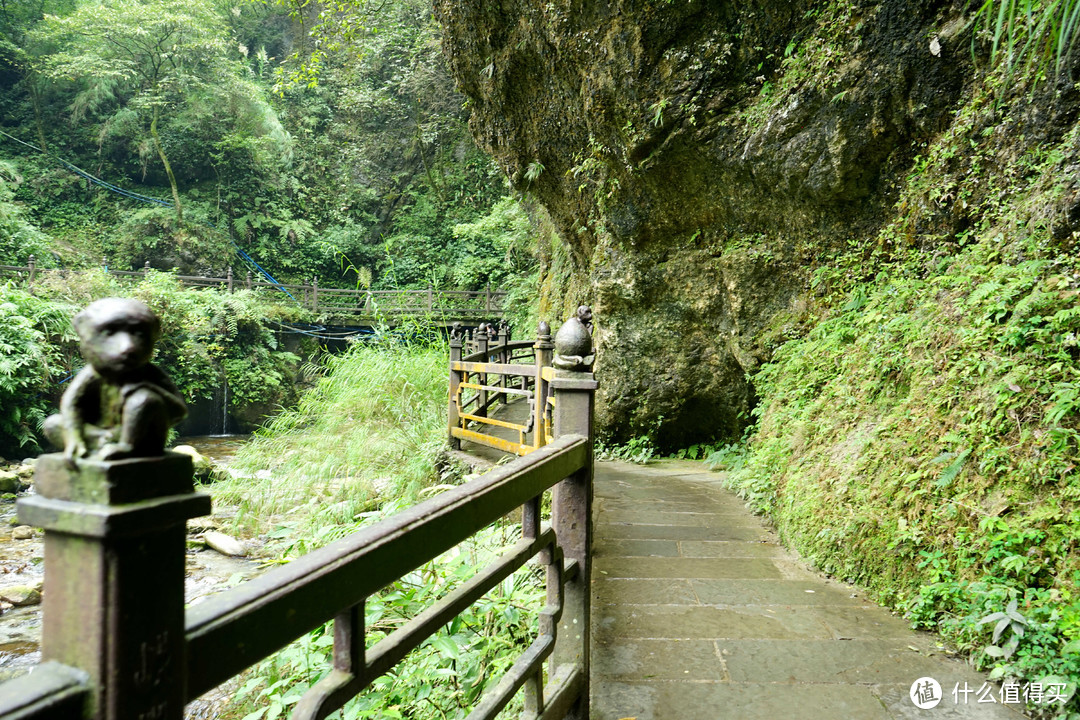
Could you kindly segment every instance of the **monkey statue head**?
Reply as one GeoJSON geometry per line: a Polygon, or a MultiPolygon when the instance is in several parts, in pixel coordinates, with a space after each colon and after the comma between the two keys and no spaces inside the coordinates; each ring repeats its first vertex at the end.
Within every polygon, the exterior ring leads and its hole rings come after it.
{"type": "Polygon", "coordinates": [[[121,380],[149,363],[161,331],[159,318],[145,304],[137,300],[126,298],[106,298],[92,303],[74,317],[72,323],[80,339],[80,347],[83,357],[101,377],[112,380],[121,380]]]}

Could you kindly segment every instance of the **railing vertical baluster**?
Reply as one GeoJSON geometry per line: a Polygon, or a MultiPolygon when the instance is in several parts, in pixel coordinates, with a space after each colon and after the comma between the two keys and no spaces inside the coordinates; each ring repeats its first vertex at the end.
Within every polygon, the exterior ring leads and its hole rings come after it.
{"type": "MultiPolygon", "coordinates": [[[[484,363],[488,362],[487,354],[489,337],[488,333],[487,324],[479,326],[474,336],[477,343],[477,347],[476,352],[483,354],[480,361],[484,363]]],[[[479,390],[478,405],[476,412],[477,416],[487,417],[487,410],[488,390],[479,390]]],[[[486,385],[488,381],[487,373],[477,375],[479,384],[486,385]]]]}
{"type": "MultiPolygon", "coordinates": [[[[460,419],[458,407],[458,395],[460,391],[461,371],[453,369],[453,363],[461,360],[462,355],[463,335],[460,323],[455,323],[450,332],[449,349],[451,367],[449,377],[448,426],[452,429],[460,426],[460,419]]],[[[460,440],[452,435],[452,431],[449,435],[449,443],[454,450],[460,450],[460,440]]]]}
{"type": "Polygon", "coordinates": [[[543,677],[542,672],[538,672],[529,678],[524,687],[524,717],[537,717],[542,713],[544,708],[543,687],[543,677]]]}
{"type": "MultiPolygon", "coordinates": [[[[498,324],[496,344],[502,348],[497,357],[497,362],[504,364],[509,363],[509,355],[506,346],[509,341],[509,326],[504,318],[498,324]]],[[[508,376],[504,374],[499,374],[499,386],[505,389],[508,385],[508,376]]],[[[501,393],[498,400],[501,404],[506,405],[509,400],[507,393],[501,393]]]]}
{"type": "Polygon", "coordinates": [[[360,676],[362,673],[365,661],[364,620],[365,602],[362,601],[336,617],[334,621],[334,669],[360,676]]]}
{"type": "Polygon", "coordinates": [[[546,444],[546,431],[545,427],[546,409],[546,400],[548,391],[547,382],[542,378],[543,368],[551,365],[552,353],[554,346],[551,340],[550,325],[545,321],[539,322],[537,340],[534,346],[534,353],[536,374],[534,388],[534,440],[533,445],[538,448],[546,444]]]}
{"type": "Polygon", "coordinates": [[[433,312],[434,306],[434,302],[433,287],[429,284],[427,288],[427,311],[429,314],[433,312]]]}
{"type": "Polygon", "coordinates": [[[490,282],[488,282],[486,286],[485,295],[485,303],[484,307],[485,313],[491,310],[491,293],[490,282]]]}
{"type": "Polygon", "coordinates": [[[312,310],[317,312],[318,308],[318,289],[317,278],[313,278],[312,286],[312,310]]]}
{"type": "Polygon", "coordinates": [[[522,538],[533,539],[539,535],[540,519],[540,496],[531,499],[522,506],[522,538]]]}

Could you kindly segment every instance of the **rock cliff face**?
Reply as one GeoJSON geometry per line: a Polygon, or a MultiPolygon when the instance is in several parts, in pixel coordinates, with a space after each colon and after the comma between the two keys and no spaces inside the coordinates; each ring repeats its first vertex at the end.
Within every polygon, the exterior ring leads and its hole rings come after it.
{"type": "Polygon", "coordinates": [[[582,301],[595,307],[601,386],[599,424],[618,439],[658,429],[657,439],[668,447],[739,433],[754,405],[753,373],[807,312],[815,271],[851,240],[873,237],[892,212],[897,188],[922,144],[946,127],[970,77],[970,29],[959,2],[758,0],[753,2],[688,0],[503,0],[491,3],[434,0],[452,72],[470,101],[473,133],[501,164],[517,189],[535,197],[554,236],[568,249],[564,262],[553,252],[543,287],[549,316],[565,318],[582,301]]]}

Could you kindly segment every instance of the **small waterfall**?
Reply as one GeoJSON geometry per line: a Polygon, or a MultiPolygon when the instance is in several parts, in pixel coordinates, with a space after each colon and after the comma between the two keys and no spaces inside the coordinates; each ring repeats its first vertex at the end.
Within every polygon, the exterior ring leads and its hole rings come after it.
{"type": "Polygon", "coordinates": [[[223,397],[222,401],[221,424],[220,430],[218,434],[224,435],[229,433],[228,395],[228,384],[227,379],[223,372],[222,377],[222,393],[223,397]]]}

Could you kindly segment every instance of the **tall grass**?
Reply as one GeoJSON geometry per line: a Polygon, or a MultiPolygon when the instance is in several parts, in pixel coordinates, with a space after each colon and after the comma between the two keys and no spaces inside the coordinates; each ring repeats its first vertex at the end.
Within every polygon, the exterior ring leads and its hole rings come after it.
{"type": "Polygon", "coordinates": [[[1038,77],[1045,74],[1052,64],[1054,73],[1060,73],[1066,58],[1075,45],[1080,18],[1080,0],[985,0],[976,12],[974,39],[987,38],[991,40],[991,61],[1003,64],[1007,79],[1011,79],[1018,71],[1038,77]]]}
{"type": "Polygon", "coordinates": [[[406,505],[415,500],[423,488],[440,480],[436,467],[445,447],[446,419],[447,353],[437,345],[355,346],[343,355],[331,359],[327,370],[294,410],[284,411],[239,452],[233,463],[238,477],[214,487],[217,500],[238,505],[238,524],[256,532],[281,523],[319,525],[349,523],[389,498],[406,505]]]}

